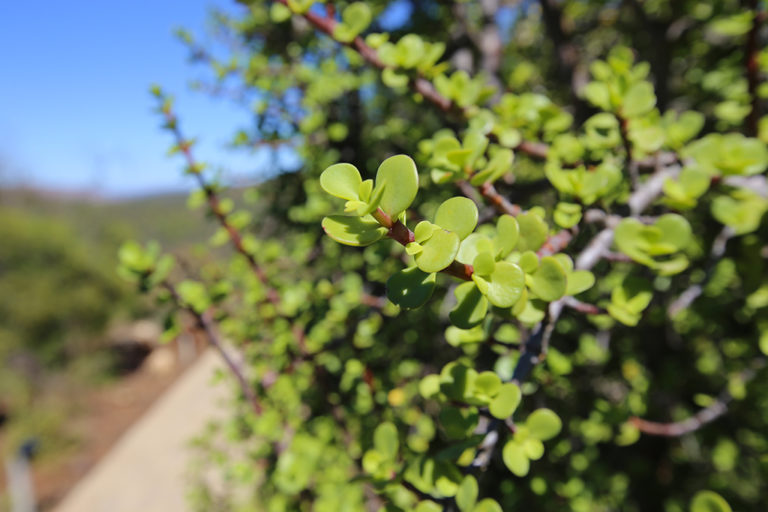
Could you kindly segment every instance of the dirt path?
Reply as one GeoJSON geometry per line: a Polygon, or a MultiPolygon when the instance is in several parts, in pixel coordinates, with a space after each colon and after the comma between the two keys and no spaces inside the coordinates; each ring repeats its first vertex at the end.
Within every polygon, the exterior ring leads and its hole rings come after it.
{"type": "Polygon", "coordinates": [[[185,499],[186,490],[184,477],[189,458],[188,441],[201,432],[207,420],[226,414],[226,409],[220,405],[227,393],[223,386],[211,386],[211,378],[215,369],[220,367],[218,355],[209,349],[159,398],[139,421],[129,429],[114,447],[77,485],[54,510],[58,512],[180,512],[187,510],[185,499]]]}

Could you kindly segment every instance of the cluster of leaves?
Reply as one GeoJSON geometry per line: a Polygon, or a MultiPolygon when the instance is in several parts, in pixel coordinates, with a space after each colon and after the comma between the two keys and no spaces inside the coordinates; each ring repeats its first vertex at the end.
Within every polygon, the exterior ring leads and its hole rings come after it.
{"type": "MultiPolygon", "coordinates": [[[[726,122],[725,107],[692,85],[710,73],[738,73],[753,84],[756,71],[709,60],[699,43],[684,39],[670,54],[691,56],[670,67],[663,52],[643,40],[629,48],[625,23],[663,23],[664,33],[724,31],[734,40],[707,39],[703,47],[743,44],[751,59],[765,60],[752,42],[763,11],[745,12],[730,2],[634,3],[642,17],[600,2],[543,1],[541,10],[519,5],[514,30],[499,64],[482,42],[500,29],[497,13],[483,11],[485,2],[414,3],[409,21],[397,30],[383,32],[387,2],[248,2],[239,19],[219,14],[220,29],[239,44],[234,58],[222,61],[187,42],[212,65],[222,85],[237,74],[242,94],[257,97],[256,133],[238,132],[239,147],[284,140],[302,159],[301,171],[262,183],[250,198],[267,210],[248,216],[249,204],[228,203],[191,155],[192,142],[183,138],[167,102],[160,109],[203,192],[197,196],[223,228],[214,242],[232,242],[234,259],[202,270],[176,287],[179,305],[216,320],[224,334],[239,345],[246,360],[243,406],[219,434],[243,449],[218,452],[224,472],[248,494],[221,496],[202,483],[196,496],[201,510],[222,500],[237,510],[517,510],[731,510],[759,510],[764,489],[767,409],[759,388],[764,385],[768,296],[765,256],[768,150],[758,124],[726,122]],[[549,76],[569,51],[578,53],[591,78],[571,92],[562,86],[580,81],[549,76]],[[459,69],[467,40],[479,64],[473,69],[459,69]],[[542,27],[560,32],[537,42],[542,27]]],[[[159,256],[151,249],[122,259],[145,284],[167,281],[159,256]]],[[[732,90],[727,99],[760,114],[762,92],[747,86],[747,101],[732,90]]],[[[202,445],[215,452],[218,438],[212,434],[202,445]]]]}

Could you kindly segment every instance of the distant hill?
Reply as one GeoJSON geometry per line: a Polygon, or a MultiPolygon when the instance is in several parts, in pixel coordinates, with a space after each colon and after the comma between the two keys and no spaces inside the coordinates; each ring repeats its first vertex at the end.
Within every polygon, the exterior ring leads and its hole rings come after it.
{"type": "Polygon", "coordinates": [[[204,241],[214,233],[216,227],[204,218],[202,210],[190,211],[186,205],[187,195],[182,193],[157,195],[125,199],[105,199],[88,193],[76,194],[29,188],[0,188],[0,207],[4,206],[27,212],[36,216],[51,216],[70,224],[85,241],[100,243],[111,241],[118,244],[124,240],[134,238],[142,241],[157,240],[168,250],[176,250],[204,241]]]}

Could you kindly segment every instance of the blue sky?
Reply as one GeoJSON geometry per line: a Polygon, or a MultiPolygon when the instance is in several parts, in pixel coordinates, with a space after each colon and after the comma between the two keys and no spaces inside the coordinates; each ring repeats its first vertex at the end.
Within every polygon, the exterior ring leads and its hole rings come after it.
{"type": "Polygon", "coordinates": [[[206,76],[204,68],[189,64],[187,50],[171,33],[179,25],[202,35],[210,6],[238,9],[234,1],[222,0],[134,0],[121,2],[73,0],[67,1],[0,1],[0,62],[3,71],[0,81],[0,179],[48,188],[91,191],[115,197],[183,188],[190,183],[180,172],[180,162],[165,156],[171,138],[161,130],[148,89],[155,82],[176,95],[178,109],[187,134],[201,138],[200,157],[239,175],[252,175],[265,165],[264,158],[232,154],[223,148],[236,127],[249,125],[247,112],[227,102],[189,91],[189,80],[206,76]]]}
{"type": "MultiPolygon", "coordinates": [[[[254,154],[234,153],[225,147],[236,129],[250,125],[248,111],[227,101],[189,90],[190,81],[207,76],[203,66],[189,64],[187,48],[172,35],[175,28],[184,26],[205,44],[208,15],[212,7],[232,12],[242,8],[233,0],[133,0],[120,2],[88,0],[49,0],[27,1],[0,0],[0,184],[12,183],[77,192],[89,192],[111,197],[128,196],[191,188],[190,178],[182,176],[180,160],[165,156],[172,139],[160,129],[148,88],[155,82],[174,95],[185,133],[200,140],[196,156],[235,177],[253,179],[272,169],[271,154],[266,149],[254,154]]],[[[404,0],[393,0],[380,19],[385,29],[392,29],[406,23],[410,13],[404,0]]],[[[500,14],[498,20],[506,33],[513,18],[500,14]]],[[[288,155],[286,166],[298,163],[288,155]]]]}

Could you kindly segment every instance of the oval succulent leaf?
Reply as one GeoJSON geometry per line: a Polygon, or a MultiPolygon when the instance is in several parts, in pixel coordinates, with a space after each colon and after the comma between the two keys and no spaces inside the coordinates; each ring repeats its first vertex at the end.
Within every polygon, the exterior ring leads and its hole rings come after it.
{"type": "Polygon", "coordinates": [[[511,472],[517,476],[522,477],[528,474],[530,467],[530,461],[523,448],[521,443],[510,440],[505,445],[502,451],[502,458],[504,463],[511,472]]]}
{"type": "Polygon", "coordinates": [[[520,229],[517,221],[514,217],[505,214],[500,217],[497,223],[497,228],[496,245],[502,258],[506,257],[515,248],[520,234],[520,229]]]}
{"type": "Polygon", "coordinates": [[[560,298],[566,293],[567,285],[567,277],[565,271],[555,257],[548,256],[541,259],[539,267],[531,277],[530,289],[533,293],[544,301],[551,302],[560,298]]]}
{"type": "Polygon", "coordinates": [[[516,219],[519,226],[519,238],[515,248],[520,251],[527,251],[525,250],[537,251],[546,241],[548,234],[548,228],[546,222],[540,217],[534,213],[529,213],[520,214],[516,219]]]}
{"type": "Polygon", "coordinates": [[[576,295],[589,289],[595,284],[595,276],[590,271],[582,270],[577,270],[568,274],[567,281],[566,295],[576,295]]]}
{"type": "Polygon", "coordinates": [[[700,491],[691,499],[690,512],[732,512],[732,509],[725,499],[721,496],[713,491],[706,490],[704,491],[700,491]]]}
{"type": "Polygon", "coordinates": [[[660,217],[653,226],[661,230],[661,236],[658,243],[668,244],[678,250],[682,250],[688,246],[692,237],[692,230],[688,221],[682,216],[675,214],[667,214],[660,217]]]}
{"type": "Polygon", "coordinates": [[[466,264],[472,264],[479,253],[486,252],[493,252],[494,245],[490,238],[480,233],[472,233],[461,242],[460,249],[457,255],[457,260],[466,264]]]}
{"type": "Polygon", "coordinates": [[[473,282],[467,282],[457,286],[454,292],[457,300],[457,306],[449,313],[449,317],[453,325],[462,329],[469,329],[481,323],[486,315],[488,307],[488,303],[486,299],[473,282]]]}
{"type": "Polygon", "coordinates": [[[461,240],[465,239],[476,227],[478,220],[478,212],[477,207],[473,201],[464,197],[454,197],[445,201],[439,206],[435,215],[435,219],[434,223],[446,230],[454,232],[458,235],[461,240]]]}
{"type": "Polygon", "coordinates": [[[552,410],[544,408],[533,411],[528,417],[525,423],[530,432],[530,436],[536,439],[543,441],[551,439],[559,434],[562,428],[562,422],[558,415],[552,410]]]}
{"type": "Polygon", "coordinates": [[[435,289],[436,277],[434,273],[426,273],[416,267],[411,267],[400,271],[391,276],[387,282],[387,295],[390,301],[406,309],[416,308],[427,302],[435,289]]]}
{"type": "Polygon", "coordinates": [[[326,192],[336,197],[348,200],[359,200],[362,181],[359,171],[355,166],[347,163],[340,163],[331,166],[324,170],[320,177],[320,185],[326,192]]]}
{"type": "Polygon", "coordinates": [[[489,283],[485,293],[489,301],[494,305],[498,307],[505,308],[512,307],[521,297],[525,284],[525,276],[522,270],[518,265],[507,262],[498,262],[489,278],[489,283]]]}
{"type": "Polygon", "coordinates": [[[399,447],[398,431],[395,425],[390,422],[385,422],[378,426],[374,432],[374,446],[376,450],[388,459],[393,459],[396,457],[399,447]]]}
{"type": "Polygon", "coordinates": [[[477,481],[473,475],[466,475],[464,478],[458,488],[455,499],[458,507],[461,512],[472,512],[475,506],[479,491],[477,481]]]}
{"type": "Polygon", "coordinates": [[[438,272],[449,266],[454,260],[459,248],[460,242],[458,235],[455,233],[442,230],[438,230],[427,240],[422,245],[424,249],[415,255],[415,260],[418,267],[425,272],[438,272]]]}
{"type": "Polygon", "coordinates": [[[414,161],[406,155],[395,155],[383,161],[377,171],[374,195],[377,189],[384,188],[379,205],[390,217],[395,217],[409,207],[417,195],[418,189],[418,173],[414,161]]]}
{"type": "Polygon", "coordinates": [[[514,412],[520,403],[522,395],[519,386],[513,383],[505,383],[501,388],[498,393],[489,406],[489,412],[495,417],[503,420],[509,418],[514,412]]]}
{"type": "Polygon", "coordinates": [[[355,246],[367,246],[383,238],[387,234],[387,229],[382,227],[372,218],[338,215],[323,218],[322,226],[327,235],[338,242],[346,245],[355,246]]]}

